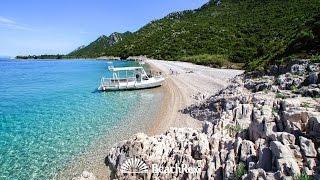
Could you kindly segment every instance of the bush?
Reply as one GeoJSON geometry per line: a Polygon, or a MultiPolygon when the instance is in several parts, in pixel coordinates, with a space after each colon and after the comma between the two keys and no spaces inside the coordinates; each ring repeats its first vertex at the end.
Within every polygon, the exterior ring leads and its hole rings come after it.
{"type": "Polygon", "coordinates": [[[320,63],[320,54],[316,55],[314,55],[311,57],[311,61],[315,63],[320,63]]]}
{"type": "Polygon", "coordinates": [[[296,176],[293,177],[294,180],[313,180],[313,177],[306,174],[306,172],[302,172],[300,175],[296,176]]]}
{"type": "Polygon", "coordinates": [[[296,85],[292,85],[290,88],[293,93],[297,93],[299,89],[298,88],[296,85]]]}
{"type": "Polygon", "coordinates": [[[193,63],[203,65],[212,65],[216,66],[221,67],[228,65],[229,62],[226,56],[220,55],[215,55],[204,54],[200,55],[190,56],[185,56],[181,57],[181,60],[184,61],[193,63]]]}
{"type": "Polygon", "coordinates": [[[240,162],[237,167],[235,177],[236,175],[236,179],[239,180],[243,178],[241,177],[245,174],[246,174],[245,164],[241,162],[240,162]]]}
{"type": "Polygon", "coordinates": [[[244,130],[239,124],[233,125],[231,124],[227,124],[225,127],[226,130],[228,130],[229,135],[233,137],[237,135],[237,134],[242,132],[244,130]]]}
{"type": "Polygon", "coordinates": [[[287,98],[286,97],[284,94],[280,93],[276,93],[276,98],[283,99],[287,98]]]}

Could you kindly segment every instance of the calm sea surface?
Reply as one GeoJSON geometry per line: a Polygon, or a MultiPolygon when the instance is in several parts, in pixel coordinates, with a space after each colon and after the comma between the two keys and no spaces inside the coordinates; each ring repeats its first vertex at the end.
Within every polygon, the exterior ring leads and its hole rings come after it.
{"type": "MultiPolygon", "coordinates": [[[[106,92],[100,93],[96,91],[100,81],[101,76],[111,76],[107,69],[107,65],[122,66],[134,65],[130,62],[86,60],[36,61],[19,61],[4,59],[0,59],[0,169],[0,179],[50,179],[60,169],[75,156],[81,152],[85,152],[87,147],[91,146],[94,141],[108,134],[112,140],[112,131],[116,131],[122,124],[128,124],[136,114],[150,115],[156,111],[157,105],[161,98],[161,94],[154,93],[150,90],[139,91],[106,92]],[[138,107],[148,107],[148,113],[144,113],[145,109],[138,107]]],[[[142,129],[146,127],[137,127],[142,129]]]]}

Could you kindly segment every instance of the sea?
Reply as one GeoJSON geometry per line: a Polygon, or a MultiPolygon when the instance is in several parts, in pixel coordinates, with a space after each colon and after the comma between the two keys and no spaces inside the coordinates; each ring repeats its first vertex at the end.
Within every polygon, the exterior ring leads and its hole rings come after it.
{"type": "Polygon", "coordinates": [[[107,67],[112,65],[116,67],[131,66],[136,66],[136,62],[128,61],[119,61],[86,59],[68,60],[22,60],[0,59],[0,179],[52,179],[58,171],[62,169],[80,154],[84,153],[103,137],[108,142],[113,143],[123,138],[122,134],[131,134],[148,129],[153,122],[152,117],[157,113],[163,94],[157,91],[149,90],[102,92],[97,91],[101,77],[107,77],[112,76],[107,67]]]}

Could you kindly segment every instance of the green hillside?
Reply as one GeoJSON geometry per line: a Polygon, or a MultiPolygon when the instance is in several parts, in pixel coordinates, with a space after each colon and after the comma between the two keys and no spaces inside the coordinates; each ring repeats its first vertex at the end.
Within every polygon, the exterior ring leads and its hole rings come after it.
{"type": "Polygon", "coordinates": [[[85,48],[71,54],[92,57],[103,55],[112,56],[119,56],[123,57],[137,55],[146,55],[153,58],[171,60],[182,60],[194,62],[200,64],[215,64],[221,66],[228,62],[239,63],[245,63],[247,69],[253,69],[257,67],[262,67],[267,64],[293,55],[306,56],[319,53],[320,21],[320,0],[223,0],[220,5],[213,1],[196,10],[173,13],[167,16],[162,19],[151,22],[136,32],[127,36],[122,40],[110,46],[106,46],[96,41],[87,47],[92,46],[86,53],[81,53],[85,48]]]}
{"type": "Polygon", "coordinates": [[[90,57],[97,57],[105,55],[105,53],[109,47],[110,47],[126,38],[128,36],[132,34],[131,32],[126,32],[124,33],[114,33],[109,36],[101,35],[98,39],[91,43],[87,46],[82,46],[77,49],[69,54],[68,55],[68,56],[75,57],[85,57],[83,58],[90,57]]]}

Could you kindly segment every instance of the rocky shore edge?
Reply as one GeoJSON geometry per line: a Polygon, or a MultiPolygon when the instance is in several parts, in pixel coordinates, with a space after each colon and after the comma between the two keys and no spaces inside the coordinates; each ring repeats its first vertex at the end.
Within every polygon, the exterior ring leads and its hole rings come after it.
{"type": "MultiPolygon", "coordinates": [[[[236,77],[231,80],[231,85],[201,103],[193,105],[181,111],[204,123],[202,129],[182,128],[172,128],[163,134],[150,137],[142,133],[134,135],[131,139],[120,142],[112,148],[106,158],[106,163],[112,171],[112,178],[121,179],[246,179],[293,179],[310,178],[319,179],[320,127],[320,64],[312,63],[307,60],[299,60],[287,66],[271,66],[269,73],[247,73],[236,77]],[[165,173],[148,171],[144,173],[123,173],[123,164],[130,158],[141,159],[149,168],[154,164],[160,165],[164,169],[174,167],[181,168],[185,166],[201,168],[201,171],[191,173],[175,171],[174,173],[165,173]]],[[[79,179],[95,179],[93,174],[85,171],[79,179]]]]}

